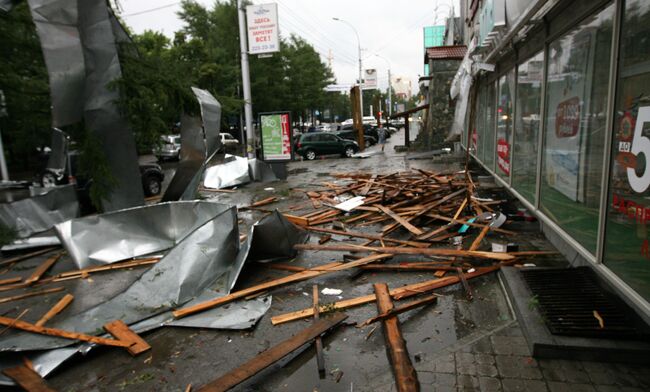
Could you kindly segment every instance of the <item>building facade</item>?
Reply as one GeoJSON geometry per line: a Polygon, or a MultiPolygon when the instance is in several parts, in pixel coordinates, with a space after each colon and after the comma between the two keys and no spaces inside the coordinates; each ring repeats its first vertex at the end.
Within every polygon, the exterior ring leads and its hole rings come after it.
{"type": "Polygon", "coordinates": [[[466,102],[465,108],[458,104],[455,116],[463,123],[461,141],[478,162],[537,216],[546,235],[573,264],[591,266],[631,305],[648,321],[650,317],[650,116],[650,0],[467,0],[460,3],[468,52],[457,72],[451,88],[451,96],[466,102]]]}

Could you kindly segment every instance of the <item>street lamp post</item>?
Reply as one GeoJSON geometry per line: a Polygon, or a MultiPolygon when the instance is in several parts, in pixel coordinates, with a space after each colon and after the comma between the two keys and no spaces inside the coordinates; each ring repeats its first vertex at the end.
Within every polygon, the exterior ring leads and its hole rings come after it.
{"type": "Polygon", "coordinates": [[[335,18],[331,18],[336,21],[341,22],[349,26],[355,33],[357,38],[358,46],[359,70],[358,69],[359,75],[358,79],[359,89],[359,99],[361,112],[362,122],[363,120],[363,99],[362,94],[363,96],[362,90],[363,92],[362,85],[362,58],[360,40],[359,35],[355,27],[350,23],[346,21],[339,18],[333,17],[335,18]]]}
{"type": "Polygon", "coordinates": [[[392,114],[392,96],[391,75],[391,65],[389,59],[388,61],[385,57],[378,55],[380,54],[375,54],[375,56],[387,62],[388,68],[388,113],[390,117],[392,114]]]}

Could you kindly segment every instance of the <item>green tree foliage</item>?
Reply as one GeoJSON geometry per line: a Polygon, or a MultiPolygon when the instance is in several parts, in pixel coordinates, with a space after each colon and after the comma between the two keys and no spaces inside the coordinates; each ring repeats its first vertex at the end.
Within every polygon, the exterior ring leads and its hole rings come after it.
{"type": "Polygon", "coordinates": [[[8,163],[12,171],[23,171],[37,164],[35,147],[50,144],[50,126],[51,122],[50,101],[47,74],[38,37],[26,2],[21,2],[14,7],[11,12],[0,12],[0,88],[5,94],[8,117],[0,118],[0,126],[8,163]]]}
{"type": "MultiPolygon", "coordinates": [[[[112,88],[120,89],[118,105],[133,129],[139,151],[146,154],[159,140],[159,135],[169,133],[184,111],[195,115],[199,110],[190,88],[194,86],[210,91],[222,104],[222,129],[237,121],[243,106],[241,83],[239,33],[236,0],[217,1],[209,8],[193,1],[184,0],[179,15],[184,26],[170,39],[159,32],[147,31],[141,34],[131,34],[133,42],[120,44],[120,60],[122,68],[122,78],[113,82],[112,88]]],[[[39,41],[26,2],[22,2],[9,13],[0,12],[0,86],[7,98],[9,117],[0,119],[0,125],[11,163],[26,161],[24,157],[35,156],[34,147],[49,144],[51,119],[48,81],[39,41]]],[[[341,117],[349,113],[346,96],[324,92],[325,86],[333,82],[333,75],[312,46],[300,37],[293,36],[281,42],[281,51],[264,58],[250,56],[251,89],[254,113],[283,110],[291,110],[296,118],[306,118],[315,110],[341,111],[341,117]]],[[[95,151],[94,144],[87,136],[82,123],[65,130],[72,134],[79,147],[95,151]]],[[[101,170],[86,164],[90,177],[102,176],[101,170]]]]}

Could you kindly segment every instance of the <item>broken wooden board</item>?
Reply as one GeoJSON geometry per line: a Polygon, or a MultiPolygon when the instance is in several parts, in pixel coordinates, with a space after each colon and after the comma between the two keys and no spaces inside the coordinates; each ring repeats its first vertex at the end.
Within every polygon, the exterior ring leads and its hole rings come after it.
{"type": "Polygon", "coordinates": [[[121,341],[131,343],[127,348],[126,346],[128,352],[133,356],[137,356],[143,352],[147,351],[152,348],[148,343],[132,330],[121,320],[115,320],[104,325],[103,328],[117,339],[121,341]]]}
{"type": "Polygon", "coordinates": [[[329,318],[324,318],[317,321],[309,327],[295,334],[290,338],[263,352],[252,359],[206,385],[200,388],[198,392],[217,392],[226,391],[232,388],[256,374],[317,337],[339,324],[348,317],[347,315],[339,313],[333,315],[329,318]]]}
{"type": "Polygon", "coordinates": [[[52,256],[46,260],[36,268],[32,274],[26,279],[25,279],[24,283],[31,284],[39,280],[41,276],[51,268],[59,259],[63,255],[60,252],[59,254],[52,256]]]}
{"type": "Polygon", "coordinates": [[[453,249],[437,248],[418,248],[396,247],[374,247],[355,245],[336,245],[336,246],[312,244],[296,244],[293,249],[300,250],[335,251],[341,251],[345,252],[354,251],[365,251],[395,254],[411,254],[424,255],[453,256],[483,258],[504,261],[515,259],[515,257],[506,253],[501,253],[482,251],[470,251],[453,249]]]}
{"type": "Polygon", "coordinates": [[[38,373],[24,365],[20,365],[18,366],[4,369],[2,372],[27,392],[56,392],[54,388],[49,387],[45,381],[38,373]]]}
{"type": "Polygon", "coordinates": [[[58,246],[56,247],[51,247],[32,252],[3,260],[0,261],[0,266],[12,264],[18,262],[53,251],[59,248],[58,246]]]}
{"type": "MultiPolygon", "coordinates": [[[[450,276],[444,278],[425,281],[408,285],[391,290],[390,293],[393,298],[397,300],[425,293],[440,288],[449,286],[461,282],[458,276],[450,276]]],[[[320,306],[320,312],[324,313],[329,311],[340,310],[376,301],[375,294],[368,295],[331,303],[326,306],[320,306]]],[[[313,307],[271,317],[272,324],[276,325],[313,316],[313,307]]],[[[479,268],[474,272],[465,275],[466,279],[472,279],[498,270],[505,263],[497,265],[483,268],[479,268]]]]}
{"type": "Polygon", "coordinates": [[[258,292],[263,291],[283,285],[312,278],[318,276],[334,272],[348,269],[380,260],[383,260],[392,257],[390,254],[379,254],[366,257],[346,264],[336,263],[332,263],[319,267],[307,270],[278,279],[235,292],[228,295],[173,311],[173,316],[178,319],[196,313],[221,305],[231,302],[237,299],[245,297],[258,292]]]}
{"type": "MultiPolygon", "coordinates": [[[[400,392],[415,392],[419,391],[419,384],[416,372],[410,360],[407,348],[400,329],[399,320],[395,314],[382,320],[385,340],[389,350],[390,361],[393,369],[397,390],[400,392]]],[[[385,314],[391,312],[394,308],[389,292],[388,286],[384,283],[373,284],[375,293],[377,308],[380,314],[385,314]]]]}
{"type": "MultiPolygon", "coordinates": [[[[314,342],[316,353],[317,364],[319,375],[322,379],[325,375],[324,355],[323,350],[321,336],[317,336],[314,342]]],[[[318,285],[314,283],[313,288],[313,298],[314,320],[317,321],[320,319],[319,304],[319,294],[318,285]]]]}
{"type": "Polygon", "coordinates": [[[284,217],[289,221],[297,225],[306,227],[309,226],[309,219],[307,218],[302,217],[294,215],[292,215],[284,213],[284,217]]]}
{"type": "Polygon", "coordinates": [[[62,291],[66,288],[63,287],[55,288],[37,291],[33,291],[23,294],[7,297],[0,298],[0,304],[5,303],[30,297],[44,295],[62,291]]]}
{"type": "Polygon", "coordinates": [[[122,347],[126,348],[132,343],[128,342],[124,342],[119,340],[103,338],[64,330],[39,326],[22,321],[1,316],[0,317],[0,325],[4,325],[13,328],[44,335],[59,337],[67,339],[83,341],[109,346],[122,347]]]}
{"type": "Polygon", "coordinates": [[[34,325],[38,326],[42,326],[53,317],[59,313],[73,301],[74,296],[70,294],[67,294],[56,303],[52,308],[37,321],[34,325]]]}
{"type": "Polygon", "coordinates": [[[405,228],[412,233],[417,236],[424,234],[424,232],[420,229],[411,224],[411,223],[394,212],[387,207],[380,205],[376,205],[379,209],[405,228]]]}
{"type": "Polygon", "coordinates": [[[412,301],[408,303],[394,308],[389,311],[377,315],[357,324],[357,327],[360,328],[381,320],[406,312],[431,303],[437,302],[439,295],[433,294],[417,300],[412,301]]]}

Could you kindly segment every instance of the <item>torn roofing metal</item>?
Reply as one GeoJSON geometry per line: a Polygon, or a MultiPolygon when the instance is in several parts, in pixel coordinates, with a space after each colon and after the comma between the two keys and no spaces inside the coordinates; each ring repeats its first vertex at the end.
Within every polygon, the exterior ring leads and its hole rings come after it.
{"type": "Polygon", "coordinates": [[[79,31],[77,27],[78,18],[77,5],[77,0],[27,0],[40,41],[48,73],[52,106],[52,122],[54,127],[60,127],[76,123],[82,120],[83,114],[84,88],[86,72],[84,58],[79,31]]]}
{"type": "Polygon", "coordinates": [[[221,104],[208,91],[194,87],[191,88],[199,103],[201,112],[202,124],[204,133],[206,149],[206,158],[208,158],[214,154],[221,146],[220,134],[221,108],[221,104]]]}
{"type": "Polygon", "coordinates": [[[191,185],[194,181],[194,179],[201,170],[206,154],[205,144],[201,124],[200,118],[190,116],[183,114],[181,118],[181,141],[180,160],[177,166],[175,174],[171,181],[162,198],[162,202],[175,201],[181,199],[186,190],[192,188],[191,185]]]}
{"type": "MultiPolygon", "coordinates": [[[[52,322],[50,327],[96,335],[105,323],[117,319],[132,324],[183,305],[197,296],[204,295],[220,296],[228,293],[235,282],[243,266],[247,252],[240,252],[239,234],[235,207],[220,205],[219,212],[186,236],[157,263],[144,273],[124,291],[91,308],[73,316],[52,322]]],[[[74,343],[73,341],[41,335],[14,333],[3,335],[0,341],[0,351],[18,351],[64,347],[74,343]]]]}
{"type": "Polygon", "coordinates": [[[161,201],[190,200],[196,199],[196,192],[208,162],[221,146],[219,133],[221,116],[221,105],[208,91],[192,87],[192,90],[196,97],[201,110],[201,119],[184,114],[181,118],[181,151],[180,160],[176,172],[161,201]]]}
{"type": "Polygon", "coordinates": [[[165,250],[174,246],[199,227],[214,219],[230,207],[225,205],[200,201],[186,202],[162,203],[153,205],[128,209],[66,221],[55,226],[57,235],[75,263],[80,269],[96,265],[109,264],[114,262],[165,250]]]}
{"type": "MultiPolygon", "coordinates": [[[[19,238],[27,238],[34,234],[46,231],[52,228],[57,224],[75,218],[79,216],[79,205],[74,185],[67,185],[57,187],[32,189],[33,196],[17,200],[12,202],[0,203],[0,223],[15,230],[19,238]]],[[[2,193],[12,192],[10,189],[2,193]]]]}
{"type": "Polygon", "coordinates": [[[304,243],[308,237],[308,233],[302,229],[288,221],[279,211],[275,210],[274,212],[255,223],[253,227],[254,231],[248,257],[249,261],[269,261],[279,259],[294,258],[298,252],[294,249],[294,245],[304,243]]]}
{"type": "Polygon", "coordinates": [[[247,158],[226,154],[224,158],[224,163],[212,166],[207,169],[205,173],[203,183],[204,187],[214,189],[220,189],[248,183],[251,181],[249,174],[249,163],[247,158]]]}
{"type": "Polygon", "coordinates": [[[108,86],[122,76],[115,39],[109,16],[107,3],[103,0],[84,0],[78,2],[79,29],[86,70],[84,97],[84,114],[85,126],[93,132],[104,153],[114,181],[110,194],[103,198],[102,205],[105,211],[112,211],[144,204],[144,194],[142,189],[135,142],[132,130],[118,109],[116,102],[120,99],[118,90],[108,86]]]}
{"type": "Polygon", "coordinates": [[[0,10],[5,11],[7,12],[11,10],[13,6],[13,1],[11,0],[0,0],[0,10]]]}
{"type": "MultiPolygon", "coordinates": [[[[97,334],[105,323],[119,318],[130,325],[145,320],[139,327],[146,330],[171,323],[174,316],[168,311],[182,306],[186,306],[227,295],[234,286],[246,259],[256,259],[263,248],[271,255],[278,257],[294,254],[293,243],[304,240],[304,233],[296,228],[277,212],[252,226],[246,241],[240,247],[236,208],[221,205],[221,212],[189,234],[162,259],[143,274],[124,291],[89,309],[65,319],[59,319],[51,323],[51,327],[90,334],[97,334]],[[160,318],[146,321],[155,315],[160,318]]],[[[70,340],[13,331],[0,336],[0,351],[20,351],[54,349],[74,344],[70,340]]],[[[246,308],[254,313],[237,308],[231,312],[230,307],[224,307],[212,313],[212,317],[220,316],[227,325],[242,325],[252,322],[252,314],[258,315],[269,306],[261,304],[253,308],[246,308]],[[233,315],[241,315],[245,320],[233,315]]],[[[189,321],[185,326],[219,325],[207,314],[189,321]]],[[[186,201],[175,204],[191,204],[186,201]]],[[[196,203],[212,204],[207,202],[196,203]]]]}
{"type": "MultiPolygon", "coordinates": [[[[264,315],[270,308],[272,301],[272,296],[264,296],[249,300],[241,300],[230,303],[228,307],[219,307],[178,320],[174,319],[170,312],[161,314],[131,325],[130,329],[139,334],[164,326],[241,330],[253,327],[264,315]]],[[[25,353],[24,357],[28,358],[36,371],[41,377],[46,377],[63,363],[79,353],[85,355],[95,346],[86,342],[68,347],[29,353],[25,353]]],[[[23,356],[10,352],[0,353],[0,368],[7,368],[24,364],[23,356]]],[[[16,385],[12,380],[0,373],[0,385],[16,385]]],[[[201,296],[196,301],[203,301],[213,298],[213,296],[201,296]]]]}

